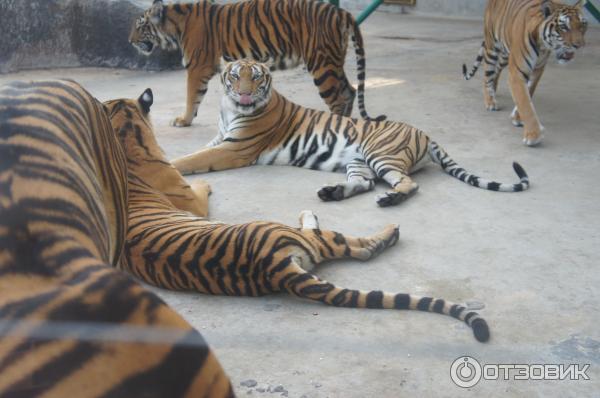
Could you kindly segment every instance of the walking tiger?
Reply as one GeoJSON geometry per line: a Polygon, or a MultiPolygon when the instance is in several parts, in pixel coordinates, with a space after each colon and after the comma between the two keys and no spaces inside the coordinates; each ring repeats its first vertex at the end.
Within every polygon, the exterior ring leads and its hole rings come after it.
{"type": "Polygon", "coordinates": [[[487,109],[491,111],[499,110],[496,100],[497,86],[501,72],[508,64],[509,76],[508,81],[515,105],[511,116],[514,126],[524,126],[523,143],[529,146],[537,145],[542,141],[544,129],[533,106],[532,98],[553,50],[559,63],[567,63],[573,59],[576,50],[584,46],[585,42],[584,37],[587,27],[587,22],[583,15],[583,6],[586,0],[578,0],[574,6],[559,3],[549,0],[490,0],[486,8],[484,22],[484,40],[470,72],[463,63],[463,75],[466,80],[471,79],[483,61],[485,76],[483,82],[484,102],[487,109]]]}

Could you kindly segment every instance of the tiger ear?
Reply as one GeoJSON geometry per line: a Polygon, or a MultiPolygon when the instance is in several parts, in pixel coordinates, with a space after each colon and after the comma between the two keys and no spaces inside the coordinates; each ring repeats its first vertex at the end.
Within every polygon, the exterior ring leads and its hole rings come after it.
{"type": "Polygon", "coordinates": [[[576,1],[578,2],[574,4],[574,7],[576,7],[580,9],[582,9],[585,5],[587,2],[587,0],[578,0],[580,1],[576,1]]]}
{"type": "Polygon", "coordinates": [[[551,0],[543,0],[540,6],[541,8],[542,13],[545,19],[546,18],[547,18],[552,14],[553,10],[553,1],[551,0]]]}
{"type": "Polygon", "coordinates": [[[220,75],[221,83],[224,84],[225,82],[225,78],[229,72],[231,68],[231,66],[233,62],[227,62],[222,69],[222,71],[220,75]]]}
{"type": "Polygon", "coordinates": [[[162,0],[155,0],[151,6],[149,16],[150,14],[150,21],[154,24],[158,24],[162,21],[163,17],[164,7],[162,0]]]}
{"type": "Polygon", "coordinates": [[[153,94],[151,89],[149,88],[148,87],[138,99],[138,102],[141,108],[145,114],[148,114],[153,103],[153,94]]]}

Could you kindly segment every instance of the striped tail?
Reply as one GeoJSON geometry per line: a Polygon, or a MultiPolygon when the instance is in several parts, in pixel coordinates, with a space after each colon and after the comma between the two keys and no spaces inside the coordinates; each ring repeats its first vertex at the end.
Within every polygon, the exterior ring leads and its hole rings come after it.
{"type": "Polygon", "coordinates": [[[407,294],[396,294],[379,291],[363,291],[340,288],[320,279],[313,274],[307,272],[297,265],[292,264],[293,271],[287,274],[279,284],[282,289],[298,297],[322,302],[326,304],[339,307],[354,308],[411,310],[417,310],[442,314],[450,316],[464,322],[472,328],[475,338],[480,342],[488,342],[490,335],[489,328],[485,320],[479,316],[476,312],[468,311],[466,307],[443,300],[429,297],[423,297],[407,294]]]}
{"type": "Polygon", "coordinates": [[[351,38],[355,49],[355,53],[357,61],[357,70],[358,88],[357,90],[359,111],[362,118],[366,120],[372,120],[378,122],[385,120],[388,116],[384,115],[380,115],[375,118],[371,118],[366,111],[364,100],[366,67],[366,60],[362,35],[356,22],[350,15],[349,22],[353,31],[351,38]]]}
{"type": "Polygon", "coordinates": [[[462,68],[463,76],[465,80],[469,80],[474,76],[481,64],[484,56],[485,46],[485,42],[482,42],[482,44],[479,51],[476,59],[472,67],[471,71],[467,71],[467,66],[463,63],[462,68]]]}
{"type": "Polygon", "coordinates": [[[479,188],[495,191],[508,192],[516,192],[523,191],[529,188],[529,179],[527,174],[519,163],[513,161],[513,168],[521,182],[514,184],[500,183],[488,180],[469,173],[457,164],[437,143],[430,141],[429,146],[429,153],[432,160],[441,166],[446,173],[466,183],[479,188]]]}

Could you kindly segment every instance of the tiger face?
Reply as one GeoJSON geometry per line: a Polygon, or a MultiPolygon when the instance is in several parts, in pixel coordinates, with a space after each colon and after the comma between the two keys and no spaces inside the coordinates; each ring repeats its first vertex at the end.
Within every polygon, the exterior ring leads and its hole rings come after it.
{"type": "Polygon", "coordinates": [[[150,55],[157,46],[169,51],[175,50],[179,48],[176,25],[165,17],[166,10],[161,0],[155,0],[152,6],[136,19],[132,27],[129,38],[129,43],[144,55],[150,55]]]}
{"type": "Polygon", "coordinates": [[[580,0],[573,6],[554,3],[552,0],[544,0],[542,3],[542,11],[545,18],[545,22],[542,26],[541,33],[542,38],[547,47],[555,51],[556,57],[559,63],[564,64],[574,59],[575,51],[585,45],[584,35],[587,29],[587,22],[583,15],[582,8],[586,0],[580,0]]]}
{"type": "Polygon", "coordinates": [[[271,97],[271,88],[272,78],[269,69],[266,65],[250,60],[240,60],[228,64],[222,73],[221,78],[228,104],[242,114],[251,114],[265,107],[268,103],[271,97]]]}

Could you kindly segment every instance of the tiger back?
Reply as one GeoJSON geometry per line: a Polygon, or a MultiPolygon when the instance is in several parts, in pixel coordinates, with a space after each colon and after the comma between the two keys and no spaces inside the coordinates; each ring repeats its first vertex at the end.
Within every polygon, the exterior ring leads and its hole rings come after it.
{"type": "Polygon", "coordinates": [[[42,81],[29,83],[12,83],[0,91],[0,396],[94,397],[233,396],[229,381],[204,340],[193,328],[156,296],[113,267],[120,264],[127,224],[127,189],[125,156],[101,104],[73,81],[42,81]]]}

